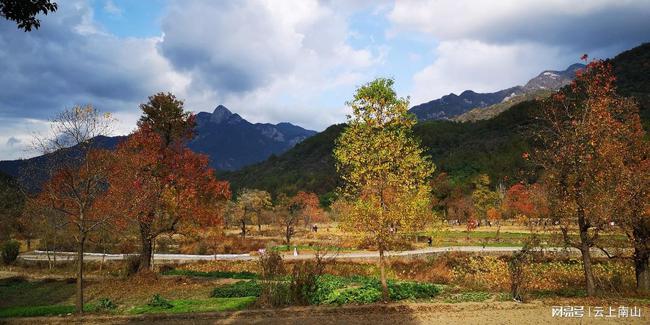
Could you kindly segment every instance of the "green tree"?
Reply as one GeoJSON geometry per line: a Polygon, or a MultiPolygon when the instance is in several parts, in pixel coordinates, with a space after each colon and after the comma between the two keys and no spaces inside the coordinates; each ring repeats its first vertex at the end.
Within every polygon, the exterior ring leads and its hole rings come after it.
{"type": "Polygon", "coordinates": [[[140,105],[143,114],[138,122],[138,127],[142,129],[149,129],[157,133],[162,137],[164,146],[168,146],[177,141],[185,141],[191,139],[193,133],[194,123],[194,117],[191,112],[184,110],[183,101],[177,99],[172,93],[160,93],[148,97],[149,101],[140,105]]]}
{"type": "Polygon", "coordinates": [[[350,213],[342,217],[343,223],[347,228],[362,232],[368,239],[374,242],[379,252],[379,263],[384,300],[388,300],[384,255],[394,241],[397,229],[409,230],[421,227],[432,217],[429,180],[435,166],[425,157],[419,143],[412,135],[412,127],[416,122],[413,116],[408,114],[408,99],[398,98],[393,88],[394,80],[379,78],[358,88],[352,100],[347,103],[352,109],[353,114],[348,119],[349,125],[338,140],[334,153],[337,163],[337,169],[344,183],[340,193],[351,203],[350,213]]]}
{"type": "Polygon", "coordinates": [[[25,197],[18,184],[14,179],[0,172],[0,241],[9,239],[11,232],[17,230],[20,216],[22,212],[25,202],[25,197]]]}
{"type": "Polygon", "coordinates": [[[488,216],[487,212],[491,209],[499,208],[500,204],[500,196],[498,192],[490,190],[490,179],[488,175],[484,174],[480,174],[475,181],[475,189],[472,193],[472,202],[474,206],[476,212],[476,216],[481,220],[486,220],[488,216]]]}

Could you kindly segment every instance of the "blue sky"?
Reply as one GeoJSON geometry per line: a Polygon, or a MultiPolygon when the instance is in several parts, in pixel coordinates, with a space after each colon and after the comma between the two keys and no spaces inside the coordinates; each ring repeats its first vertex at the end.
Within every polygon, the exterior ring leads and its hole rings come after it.
{"type": "Polygon", "coordinates": [[[198,0],[57,0],[60,10],[42,18],[42,28],[30,33],[20,32],[12,22],[0,20],[0,160],[32,156],[28,145],[34,133],[47,131],[49,119],[62,110],[76,104],[92,104],[104,111],[112,112],[118,119],[115,134],[127,134],[132,130],[139,115],[138,104],[158,91],[170,91],[185,101],[186,108],[193,111],[210,111],[221,103],[253,122],[291,122],[317,131],[344,120],[348,110],[345,105],[357,86],[377,77],[393,77],[400,96],[410,96],[413,105],[469,89],[480,92],[494,91],[524,83],[545,69],[560,70],[577,61],[581,54],[606,58],[647,41],[650,28],[650,5],[647,1],[587,0],[571,1],[515,0],[486,1],[390,0],[244,0],[220,1],[198,0]]]}

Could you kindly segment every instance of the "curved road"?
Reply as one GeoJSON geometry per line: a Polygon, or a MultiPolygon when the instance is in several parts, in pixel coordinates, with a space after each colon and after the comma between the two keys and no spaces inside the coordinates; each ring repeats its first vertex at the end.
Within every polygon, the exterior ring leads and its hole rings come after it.
{"type": "MultiPolygon", "coordinates": [[[[385,256],[408,257],[412,257],[434,255],[450,252],[495,253],[511,253],[520,250],[522,247],[493,247],[471,246],[450,246],[448,247],[429,247],[421,249],[404,251],[395,251],[387,252],[385,256]]],[[[227,254],[205,255],[175,254],[165,254],[159,253],[154,255],[154,260],[159,261],[182,262],[188,262],[202,260],[227,260],[246,261],[259,259],[257,255],[245,254],[227,254]]],[[[360,252],[329,252],[324,256],[338,259],[375,259],[379,256],[378,252],[371,252],[364,251],[360,252]]],[[[87,261],[116,260],[124,260],[129,254],[115,254],[85,253],[83,258],[87,261]]],[[[21,254],[20,258],[31,261],[48,260],[48,254],[44,251],[34,251],[27,253],[21,254]]],[[[65,261],[76,260],[76,252],[56,252],[57,261],[65,261]]],[[[284,260],[299,260],[312,259],[315,255],[310,253],[295,255],[284,255],[284,260]]],[[[580,253],[577,249],[558,247],[547,247],[542,250],[551,252],[567,251],[571,253],[580,253]]],[[[594,249],[593,253],[599,254],[601,252],[594,249]]]]}

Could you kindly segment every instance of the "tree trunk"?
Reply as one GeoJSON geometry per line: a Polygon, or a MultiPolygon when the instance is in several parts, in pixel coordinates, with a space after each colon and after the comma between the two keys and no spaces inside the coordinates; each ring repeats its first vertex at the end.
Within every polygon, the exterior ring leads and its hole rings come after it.
{"type": "Polygon", "coordinates": [[[144,223],[140,223],[141,243],[141,249],[140,260],[139,271],[149,270],[151,268],[152,248],[152,238],[150,230],[148,225],[144,223]]]}
{"type": "Polygon", "coordinates": [[[285,235],[287,247],[288,246],[290,245],[290,239],[292,234],[291,233],[291,226],[287,225],[285,235]]]}
{"type": "Polygon", "coordinates": [[[241,220],[241,233],[243,238],[247,237],[246,236],[246,224],[244,220],[241,220]]]}
{"type": "Polygon", "coordinates": [[[635,245],[634,259],[635,267],[636,281],[636,285],[637,291],[644,293],[650,292],[650,252],[646,248],[639,245],[635,245]]]}
{"type": "Polygon", "coordinates": [[[84,261],[84,247],[86,238],[84,234],[80,234],[80,237],[78,243],[77,280],[76,278],[76,312],[82,315],[83,311],[84,302],[83,291],[83,283],[84,261]]]}
{"type": "Polygon", "coordinates": [[[584,210],[580,206],[578,209],[578,224],[580,240],[580,249],[582,257],[586,288],[588,296],[593,296],[595,293],[595,288],[594,277],[591,263],[590,246],[591,248],[590,241],[588,231],[589,228],[586,221],[585,214],[584,210]]]}
{"type": "Polygon", "coordinates": [[[384,302],[388,302],[389,300],[389,296],[386,278],[385,271],[384,250],[384,249],[380,247],[379,250],[379,261],[380,273],[382,289],[382,298],[384,302]]]}
{"type": "Polygon", "coordinates": [[[587,295],[592,297],[595,293],[595,288],[593,272],[591,262],[590,248],[584,244],[581,250],[583,263],[583,267],[585,276],[587,295]]]}

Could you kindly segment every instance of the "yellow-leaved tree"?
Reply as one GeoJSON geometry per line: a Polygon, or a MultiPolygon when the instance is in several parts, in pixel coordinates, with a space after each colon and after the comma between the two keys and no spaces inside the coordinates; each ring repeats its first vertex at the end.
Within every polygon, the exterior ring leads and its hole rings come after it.
{"type": "Polygon", "coordinates": [[[347,229],[360,232],[377,247],[379,254],[379,263],[384,302],[389,299],[385,273],[384,253],[392,247],[398,231],[407,231],[419,229],[429,222],[433,216],[431,208],[431,190],[427,181],[434,170],[434,165],[424,156],[418,140],[412,136],[412,128],[416,122],[413,116],[408,113],[408,99],[396,97],[392,79],[379,78],[358,88],[353,98],[347,105],[352,108],[353,114],[348,117],[348,126],[338,140],[334,152],[337,162],[337,169],[344,183],[340,193],[350,205],[346,215],[341,216],[342,225],[347,229]]]}

